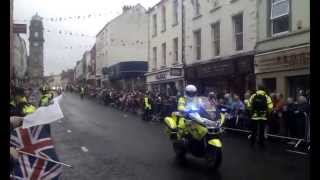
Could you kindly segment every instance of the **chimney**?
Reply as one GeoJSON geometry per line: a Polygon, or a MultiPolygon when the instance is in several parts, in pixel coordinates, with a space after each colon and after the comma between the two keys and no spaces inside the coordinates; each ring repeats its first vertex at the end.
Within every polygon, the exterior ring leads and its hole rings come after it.
{"type": "Polygon", "coordinates": [[[130,6],[127,5],[123,6],[122,10],[123,8],[123,13],[124,13],[133,8],[133,6],[130,6]]]}

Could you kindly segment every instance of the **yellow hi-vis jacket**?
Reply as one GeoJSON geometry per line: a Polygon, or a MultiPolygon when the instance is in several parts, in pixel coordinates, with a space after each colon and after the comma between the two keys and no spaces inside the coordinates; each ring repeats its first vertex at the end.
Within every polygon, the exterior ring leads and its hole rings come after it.
{"type": "MultiPolygon", "coordinates": [[[[267,102],[268,112],[271,112],[273,108],[273,104],[271,99],[270,96],[267,95],[265,91],[259,90],[257,92],[250,97],[248,105],[248,109],[252,111],[252,101],[254,97],[258,94],[264,95],[267,99],[267,102]]],[[[267,120],[267,112],[262,114],[259,117],[257,113],[253,112],[252,116],[251,117],[252,120],[267,120]]]]}
{"type": "Polygon", "coordinates": [[[49,105],[50,97],[52,95],[48,94],[46,94],[42,96],[40,100],[40,106],[45,106],[49,105]]]}
{"type": "Polygon", "coordinates": [[[151,110],[151,104],[149,103],[149,99],[146,95],[144,98],[144,108],[147,109],[151,110]]]}
{"type": "Polygon", "coordinates": [[[22,112],[23,110],[23,114],[27,115],[33,113],[36,109],[36,107],[32,106],[34,105],[29,104],[25,106],[24,105],[22,112]]]}
{"type": "Polygon", "coordinates": [[[185,109],[186,101],[185,97],[181,96],[183,97],[179,97],[178,102],[177,110],[179,111],[183,111],[185,109]]]}

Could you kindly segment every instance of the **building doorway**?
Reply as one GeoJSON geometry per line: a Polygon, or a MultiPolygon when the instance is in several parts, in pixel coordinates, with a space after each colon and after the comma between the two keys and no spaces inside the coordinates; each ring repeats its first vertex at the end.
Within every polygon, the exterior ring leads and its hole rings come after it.
{"type": "Polygon", "coordinates": [[[306,92],[309,90],[310,86],[310,80],[309,82],[310,76],[308,75],[305,75],[301,76],[287,77],[288,87],[288,94],[289,96],[294,98],[295,100],[300,95],[306,95],[306,92]]]}
{"type": "Polygon", "coordinates": [[[264,85],[266,89],[268,94],[275,92],[276,92],[276,78],[267,78],[262,80],[263,84],[264,85]]]}

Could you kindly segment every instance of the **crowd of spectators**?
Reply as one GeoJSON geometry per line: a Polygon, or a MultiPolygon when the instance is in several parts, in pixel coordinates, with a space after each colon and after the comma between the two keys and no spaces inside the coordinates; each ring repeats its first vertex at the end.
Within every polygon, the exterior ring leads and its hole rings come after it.
{"type": "MultiPolygon", "coordinates": [[[[309,132],[309,118],[310,114],[309,110],[310,102],[308,93],[300,92],[296,98],[290,97],[284,99],[283,95],[278,93],[270,93],[274,106],[274,108],[268,119],[267,126],[267,133],[297,138],[302,138],[304,139],[309,132]]],[[[142,91],[129,91],[110,89],[100,89],[94,93],[87,93],[106,105],[119,109],[126,112],[130,112],[138,114],[142,114],[144,104],[143,99],[146,93],[142,91]]],[[[250,130],[250,115],[245,102],[248,101],[253,92],[248,91],[243,95],[243,99],[237,94],[231,93],[227,93],[217,96],[217,105],[225,107],[228,111],[228,120],[225,125],[231,128],[250,130]]],[[[151,120],[156,121],[160,121],[177,109],[177,103],[179,95],[171,96],[158,92],[150,92],[149,97],[149,102],[151,105],[151,120]]],[[[78,88],[74,88],[70,91],[76,91],[78,88]]]]}
{"type": "MultiPolygon", "coordinates": [[[[304,139],[308,136],[309,130],[310,103],[308,94],[299,93],[296,98],[289,97],[285,100],[282,94],[278,93],[270,93],[270,97],[272,98],[273,106],[274,107],[268,119],[267,126],[267,133],[272,134],[291,137],[304,139]]],[[[251,93],[247,92],[244,96],[243,102],[237,94],[225,94],[223,98],[219,99],[219,103],[224,105],[227,108],[230,115],[230,118],[226,125],[232,128],[236,128],[248,130],[250,129],[250,120],[249,111],[245,104],[245,100],[249,100],[251,93]]]]}

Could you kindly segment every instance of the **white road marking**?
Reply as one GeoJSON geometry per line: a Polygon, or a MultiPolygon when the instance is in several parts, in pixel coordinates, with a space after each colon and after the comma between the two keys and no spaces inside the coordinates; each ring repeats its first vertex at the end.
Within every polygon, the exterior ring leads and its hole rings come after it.
{"type": "Polygon", "coordinates": [[[73,132],[72,131],[68,129],[67,132],[69,133],[73,132]]]}
{"type": "Polygon", "coordinates": [[[82,146],[81,149],[83,152],[88,152],[88,149],[84,146],[82,146]]]}
{"type": "Polygon", "coordinates": [[[285,151],[298,154],[307,155],[309,154],[307,153],[301,152],[299,151],[287,150],[285,151]]]}

